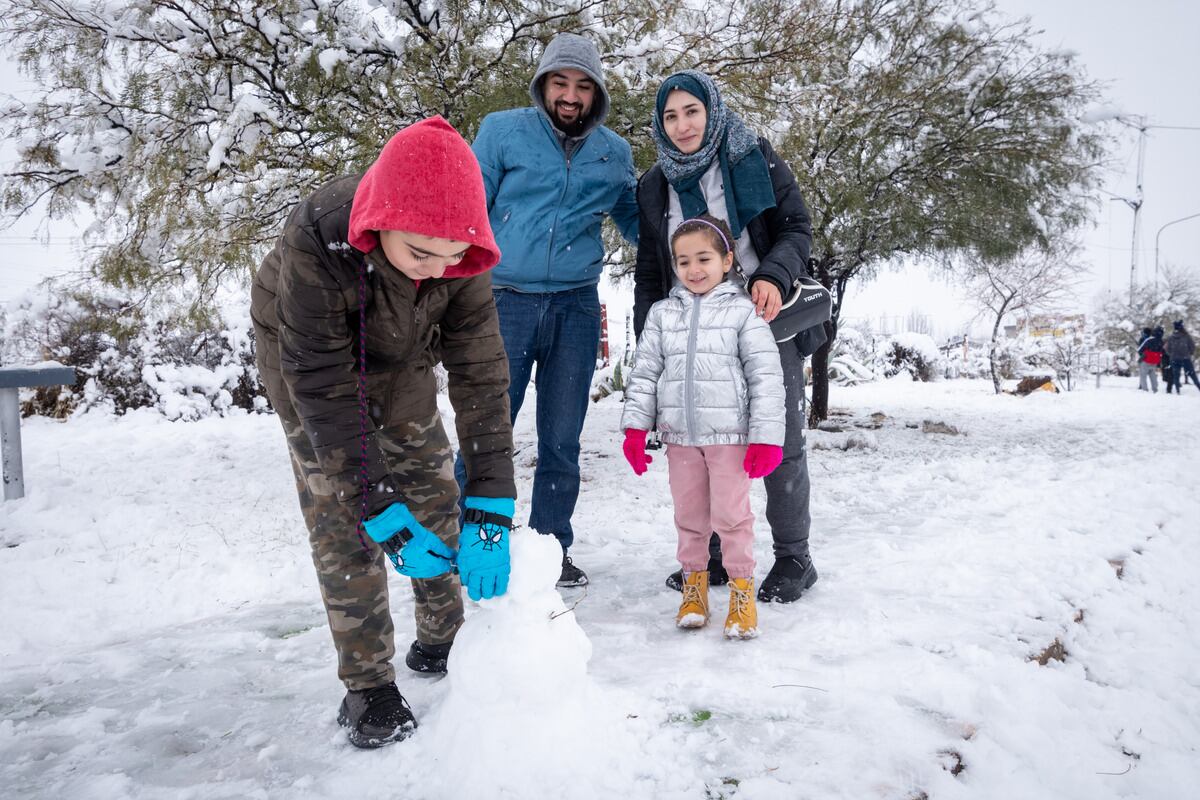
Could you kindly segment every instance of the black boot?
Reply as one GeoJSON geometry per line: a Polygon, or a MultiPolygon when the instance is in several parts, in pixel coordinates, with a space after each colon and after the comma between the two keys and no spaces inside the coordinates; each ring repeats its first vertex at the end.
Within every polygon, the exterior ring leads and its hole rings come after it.
{"type": "MultiPolygon", "coordinates": [[[[729,579],[720,557],[710,557],[708,564],[709,586],[723,586],[727,584],[729,579]]],[[[678,570],[667,576],[666,585],[676,591],[682,591],[682,570],[678,570]]]]}
{"type": "Polygon", "coordinates": [[[366,690],[348,691],[339,709],[338,724],[347,729],[349,743],[360,748],[376,748],[407,738],[416,730],[417,723],[411,710],[393,682],[366,690]]]}
{"type": "Polygon", "coordinates": [[[575,587],[588,585],[589,581],[588,576],[578,567],[574,565],[571,558],[564,551],[560,577],[555,586],[562,587],[575,587]]]}
{"type": "Polygon", "coordinates": [[[819,578],[810,557],[799,558],[785,555],[777,560],[761,584],[756,597],[759,602],[791,603],[799,599],[805,590],[811,587],[819,578]]]}
{"type": "Polygon", "coordinates": [[[447,660],[452,642],[441,644],[426,644],[414,639],[406,656],[405,662],[408,668],[414,672],[423,673],[445,674],[447,670],[447,660]]]}

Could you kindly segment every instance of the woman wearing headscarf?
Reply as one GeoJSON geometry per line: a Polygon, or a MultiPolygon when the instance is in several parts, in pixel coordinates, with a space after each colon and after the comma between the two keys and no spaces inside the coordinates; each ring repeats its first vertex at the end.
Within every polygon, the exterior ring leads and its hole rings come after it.
{"type": "MultiPolygon", "coordinates": [[[[708,213],[727,222],[735,240],[733,245],[747,291],[766,322],[774,319],[797,279],[806,274],[811,244],[811,223],[794,175],[766,140],[750,129],[739,116],[725,106],[716,83],[701,71],[685,70],[669,76],[658,90],[652,129],[659,159],[639,180],[640,235],[635,276],[634,332],[640,337],[650,306],[668,295],[675,279],[669,245],[671,234],[683,221],[708,213]]],[[[775,562],[758,590],[759,602],[793,602],[818,579],[809,551],[809,479],[804,436],[804,357],[795,339],[779,344],[786,394],[786,429],[782,464],[764,479],[767,495],[766,517],[772,533],[775,562]]],[[[710,542],[709,581],[716,586],[725,582],[726,574],[720,560],[719,542],[715,534],[710,542]]],[[[667,585],[679,590],[682,576],[677,572],[668,577],[667,585]]]]}

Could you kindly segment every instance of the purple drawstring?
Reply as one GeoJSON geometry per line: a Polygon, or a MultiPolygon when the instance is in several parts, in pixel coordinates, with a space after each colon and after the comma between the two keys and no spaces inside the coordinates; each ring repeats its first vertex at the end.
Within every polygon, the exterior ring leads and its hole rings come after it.
{"type": "Polygon", "coordinates": [[[359,356],[357,389],[359,405],[361,462],[360,467],[360,512],[356,533],[363,550],[368,555],[372,554],[363,536],[364,524],[367,517],[369,478],[367,461],[368,447],[367,425],[368,421],[368,402],[366,388],[366,261],[364,256],[358,265],[359,335],[359,356]]]}

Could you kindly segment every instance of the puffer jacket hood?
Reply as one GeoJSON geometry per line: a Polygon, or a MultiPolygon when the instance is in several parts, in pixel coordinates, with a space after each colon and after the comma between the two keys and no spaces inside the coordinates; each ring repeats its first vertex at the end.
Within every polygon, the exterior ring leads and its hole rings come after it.
{"type": "Polygon", "coordinates": [[[551,72],[564,69],[574,69],[584,72],[596,85],[597,93],[591,109],[586,120],[586,129],[583,135],[602,125],[606,119],[611,105],[603,77],[603,67],[598,49],[592,41],[578,34],[562,33],[554,37],[547,46],[540,61],[539,66],[531,81],[529,91],[534,104],[547,118],[551,118],[545,106],[542,85],[543,78],[551,72]]]}
{"type": "Polygon", "coordinates": [[[666,443],[690,446],[757,443],[783,446],[785,429],[785,396],[779,351],[767,323],[757,315],[754,304],[741,288],[726,280],[704,295],[696,295],[679,285],[668,296],[650,309],[629,378],[621,427],[648,430],[656,426],[666,443]]]}

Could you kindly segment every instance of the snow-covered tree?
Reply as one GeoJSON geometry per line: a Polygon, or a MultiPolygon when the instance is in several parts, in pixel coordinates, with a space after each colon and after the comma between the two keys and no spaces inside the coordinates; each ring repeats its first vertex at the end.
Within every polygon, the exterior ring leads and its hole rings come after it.
{"type": "MultiPolygon", "coordinates": [[[[847,284],[906,253],[945,259],[962,249],[1003,256],[1021,249],[1053,220],[1080,221],[1103,143],[1098,129],[1075,124],[1096,93],[1070,54],[1038,50],[1029,23],[1003,21],[988,0],[740,0],[716,5],[677,0],[442,0],[287,0],[270,5],[239,0],[0,0],[0,41],[40,88],[31,101],[0,105],[0,130],[18,146],[19,162],[4,178],[0,194],[5,215],[92,213],[97,272],[110,282],[154,292],[163,283],[191,280],[195,297],[206,298],[223,278],[248,275],[294,202],[327,178],[363,168],[397,127],[439,112],[470,138],[484,113],[528,103],[527,83],[545,41],[562,29],[593,35],[604,55],[613,107],[609,125],[632,141],[639,168],[649,167],[655,157],[648,131],[657,81],[677,68],[698,67],[716,76],[731,106],[773,139],[796,172],[813,213],[815,274],[835,291],[834,337],[847,284]]],[[[826,347],[815,356],[813,417],[824,418],[828,401],[826,347]]],[[[629,265],[629,248],[612,260],[629,265]]]]}
{"type": "Polygon", "coordinates": [[[1132,306],[1124,294],[1118,295],[1108,294],[1098,298],[1095,328],[1099,344],[1122,356],[1130,363],[1136,362],[1136,352],[1143,328],[1161,326],[1169,336],[1173,321],[1182,319],[1190,332],[1200,330],[1200,280],[1196,276],[1194,270],[1169,264],[1156,283],[1135,286],[1132,306]]]}
{"type": "Polygon", "coordinates": [[[1037,350],[1032,360],[1049,368],[1067,392],[1076,390],[1079,378],[1086,373],[1088,367],[1087,360],[1093,351],[1093,338],[1085,327],[1072,322],[1064,325],[1062,329],[1051,336],[1045,336],[1037,338],[1037,350]]]}
{"type": "MultiPolygon", "coordinates": [[[[788,82],[798,101],[782,151],[798,161],[814,216],[814,266],[817,277],[835,292],[834,335],[847,285],[903,255],[914,254],[949,265],[957,253],[974,252],[996,260],[1011,256],[1045,236],[1048,227],[1071,228],[1088,218],[1087,192],[1095,183],[1104,145],[1103,133],[1078,121],[1098,95],[1071,54],[1038,49],[1031,24],[1000,20],[990,3],[965,0],[865,1],[847,5],[847,14],[823,19],[822,47],[794,66],[788,82]]],[[[822,418],[827,407],[827,387],[822,380],[826,348],[815,355],[812,417],[822,418]]]]}
{"type": "Polygon", "coordinates": [[[9,220],[33,211],[64,217],[88,210],[97,220],[88,237],[95,247],[97,273],[109,282],[150,291],[181,279],[193,281],[197,298],[207,298],[224,277],[248,275],[296,201],[328,178],[364,168],[398,127],[440,113],[470,137],[486,112],[528,103],[527,84],[544,42],[560,29],[594,29],[604,48],[610,39],[636,40],[658,17],[645,0],[553,2],[435,2],[411,0],[285,0],[269,4],[240,0],[135,0],[101,3],[85,0],[0,0],[0,42],[40,88],[28,103],[11,99],[0,108],[0,131],[17,145],[19,161],[3,178],[2,206],[9,220]]]}
{"type": "Polygon", "coordinates": [[[1031,247],[1009,258],[999,259],[977,256],[967,260],[966,289],[989,319],[992,327],[989,351],[990,370],[995,392],[1001,392],[1002,325],[1005,319],[1019,315],[1027,316],[1036,311],[1052,311],[1066,297],[1083,269],[1073,258],[1075,252],[1073,246],[1061,244],[1054,248],[1031,247]]]}

